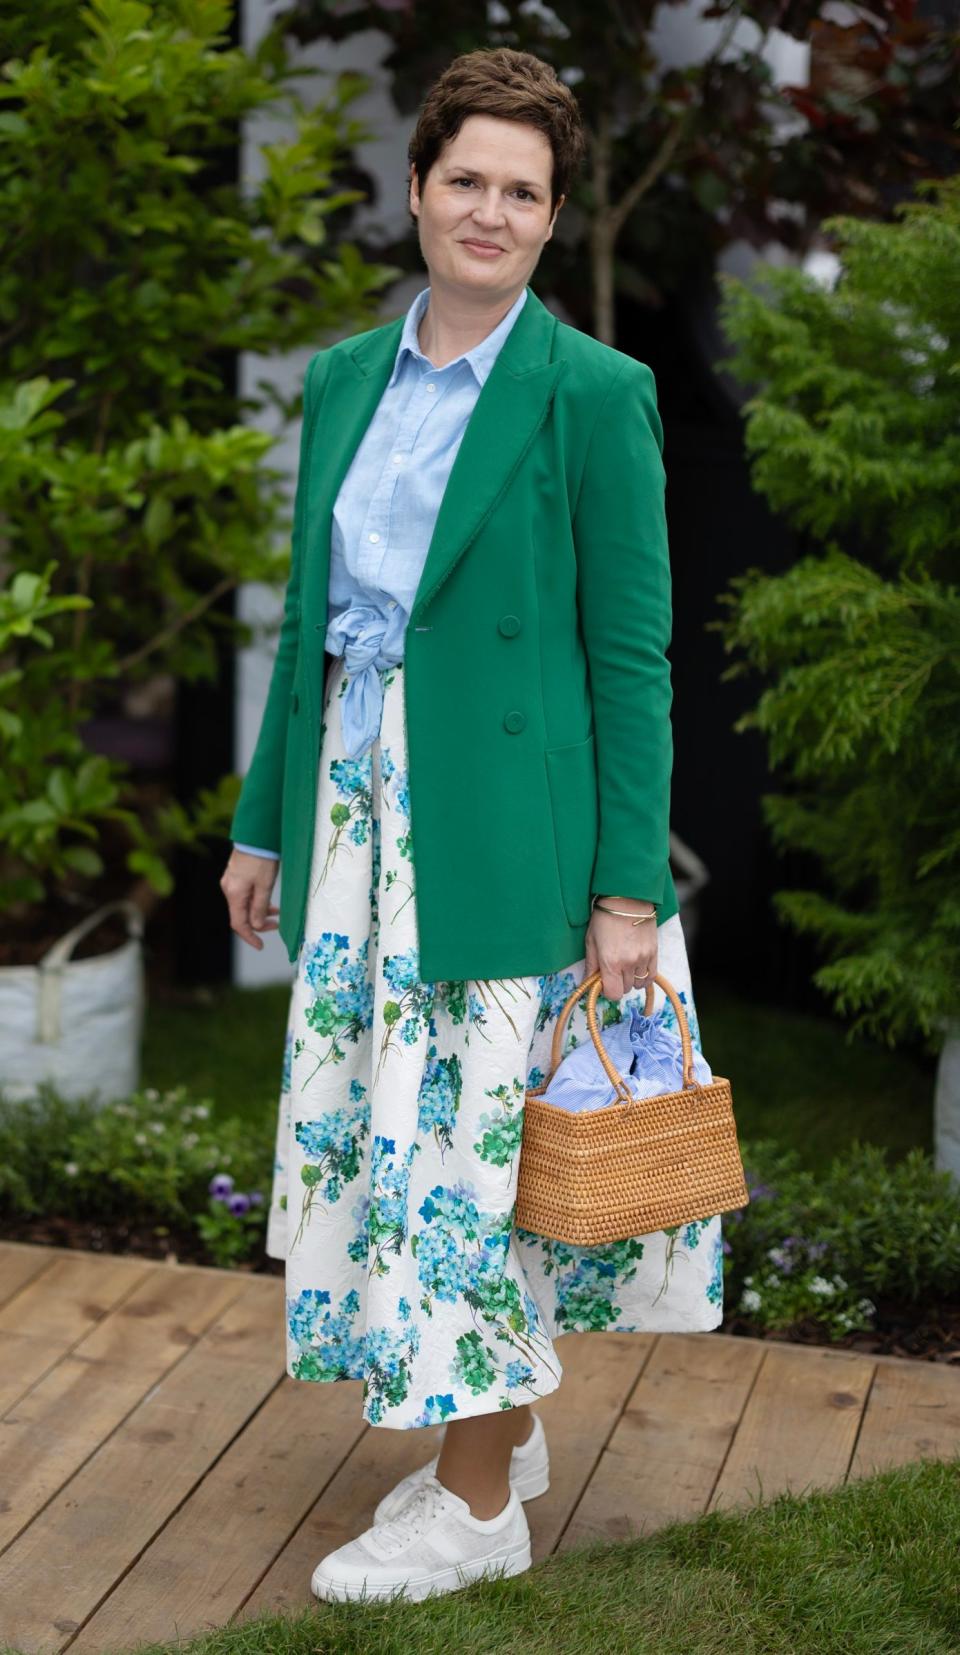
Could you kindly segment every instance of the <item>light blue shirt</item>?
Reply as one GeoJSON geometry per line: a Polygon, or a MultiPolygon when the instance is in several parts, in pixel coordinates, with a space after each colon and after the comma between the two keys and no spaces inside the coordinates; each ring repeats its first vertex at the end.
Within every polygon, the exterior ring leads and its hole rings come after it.
{"type": "MultiPolygon", "coordinates": [[[[381,670],[403,659],[405,632],[448,477],[480,391],[527,297],[526,286],[498,325],[482,341],[439,369],[420,350],[417,331],[430,297],[429,285],[416,296],[407,312],[391,376],[337,494],[332,517],[326,651],[342,660],[350,681],[340,703],[344,749],[353,759],[368,751],[379,732],[383,702],[381,670]]],[[[236,848],[270,856],[277,854],[239,843],[236,848]]]]}

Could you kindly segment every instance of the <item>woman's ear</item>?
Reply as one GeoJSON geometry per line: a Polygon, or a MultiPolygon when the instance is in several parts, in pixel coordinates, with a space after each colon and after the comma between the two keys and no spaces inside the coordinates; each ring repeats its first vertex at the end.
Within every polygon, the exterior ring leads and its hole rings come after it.
{"type": "Polygon", "coordinates": [[[565,195],[561,195],[558,200],[552,216],[545,240],[549,240],[552,236],[556,221],[557,216],[566,199],[565,195]]]}

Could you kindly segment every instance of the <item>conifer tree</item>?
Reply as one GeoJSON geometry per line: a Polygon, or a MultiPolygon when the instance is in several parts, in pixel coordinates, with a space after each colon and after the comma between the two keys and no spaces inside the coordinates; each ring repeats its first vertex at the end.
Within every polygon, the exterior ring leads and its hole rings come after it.
{"type": "MultiPolygon", "coordinates": [[[[720,598],[728,612],[716,625],[735,660],[725,677],[757,670],[766,680],[756,704],[736,726],[761,730],[782,788],[763,801],[775,844],[808,852],[823,868],[821,888],[781,890],[774,900],[782,918],[820,941],[828,957],[813,979],[853,1025],[890,1043],[918,1034],[930,1050],[960,1037],[960,594],[955,580],[960,538],[960,179],[927,183],[885,223],[834,217],[824,226],[835,237],[842,272],[831,290],[798,270],[765,268],[757,284],[725,279],[722,317],[735,350],[727,365],[753,391],[744,411],[755,487],[808,538],[810,549],[783,575],[747,569],[720,598]]],[[[951,1154],[941,1137],[937,1153],[960,1173],[960,1098],[939,1130],[955,1137],[951,1154]]]]}

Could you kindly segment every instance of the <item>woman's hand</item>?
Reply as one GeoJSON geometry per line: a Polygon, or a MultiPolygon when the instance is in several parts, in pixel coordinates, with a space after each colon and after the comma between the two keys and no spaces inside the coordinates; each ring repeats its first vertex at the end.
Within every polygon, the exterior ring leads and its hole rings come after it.
{"type": "MultiPolygon", "coordinates": [[[[594,907],[586,934],[585,945],[586,976],[598,970],[602,973],[601,993],[616,1002],[636,989],[643,988],[656,972],[658,955],[657,925],[655,917],[635,926],[631,920],[594,907]]],[[[648,912],[651,903],[622,897],[604,897],[609,906],[639,914],[648,912]]]]}
{"type": "Polygon", "coordinates": [[[268,905],[279,867],[279,861],[234,849],[227,863],[220,885],[228,904],[231,929],[247,943],[258,950],[262,950],[263,942],[255,933],[277,929],[279,908],[268,905]]]}

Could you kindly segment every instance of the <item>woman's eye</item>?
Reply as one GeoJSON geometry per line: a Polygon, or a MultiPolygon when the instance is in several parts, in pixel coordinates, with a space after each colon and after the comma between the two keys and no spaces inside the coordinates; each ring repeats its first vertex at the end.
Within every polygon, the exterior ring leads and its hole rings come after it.
{"type": "MultiPolygon", "coordinates": [[[[466,177],[459,177],[452,181],[455,185],[462,184],[472,185],[475,181],[466,177]]],[[[534,199],[530,191],[522,187],[518,187],[517,194],[522,196],[531,201],[534,199]]]]}

